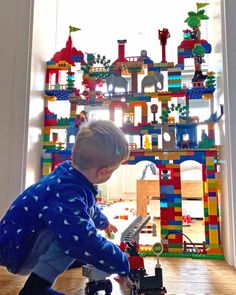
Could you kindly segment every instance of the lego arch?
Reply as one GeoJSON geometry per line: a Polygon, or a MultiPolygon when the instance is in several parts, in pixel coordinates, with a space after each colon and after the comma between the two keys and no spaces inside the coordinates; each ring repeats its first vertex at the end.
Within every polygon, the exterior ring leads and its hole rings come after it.
{"type": "Polygon", "coordinates": [[[142,109],[141,116],[141,120],[140,124],[141,122],[143,123],[147,123],[147,112],[148,114],[147,103],[144,101],[131,101],[128,108],[130,113],[134,113],[134,118],[135,116],[135,107],[137,106],[141,106],[141,111],[142,109]]]}
{"type": "Polygon", "coordinates": [[[52,84],[55,84],[60,83],[60,73],[58,69],[47,69],[46,76],[46,85],[48,89],[50,89],[52,84]]]}
{"type": "Polygon", "coordinates": [[[181,188],[182,208],[183,233],[187,235],[193,242],[201,242],[206,240],[205,229],[203,224],[204,214],[204,205],[203,198],[204,200],[203,187],[203,181],[202,177],[203,165],[196,161],[192,160],[187,160],[182,162],[180,166],[181,188]],[[187,230],[186,226],[191,226],[191,231],[187,230]]]}
{"type": "Polygon", "coordinates": [[[148,213],[155,217],[160,217],[160,190],[159,173],[159,169],[157,165],[152,161],[148,159],[144,160],[142,159],[135,164],[137,178],[136,181],[136,210],[138,215],[146,216],[148,213]]]}
{"type": "Polygon", "coordinates": [[[123,111],[127,108],[127,104],[125,102],[119,101],[113,101],[109,104],[110,120],[115,121],[115,109],[117,108],[121,108],[123,112],[125,112],[123,111]]]}

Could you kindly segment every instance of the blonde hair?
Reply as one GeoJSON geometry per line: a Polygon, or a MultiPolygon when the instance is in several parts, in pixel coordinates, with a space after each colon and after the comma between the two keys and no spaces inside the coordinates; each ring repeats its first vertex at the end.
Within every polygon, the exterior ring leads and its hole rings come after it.
{"type": "Polygon", "coordinates": [[[92,120],[80,126],[80,129],[76,137],[74,146],[72,152],[72,163],[78,167],[83,170],[87,170],[92,168],[96,168],[111,167],[121,163],[127,159],[129,155],[129,145],[127,141],[123,132],[112,121],[104,120],[92,120]]]}

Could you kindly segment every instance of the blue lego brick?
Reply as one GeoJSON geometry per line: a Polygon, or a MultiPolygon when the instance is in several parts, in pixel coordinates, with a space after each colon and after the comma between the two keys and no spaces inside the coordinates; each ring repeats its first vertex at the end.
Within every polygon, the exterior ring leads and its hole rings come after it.
{"type": "Polygon", "coordinates": [[[53,118],[56,118],[58,116],[54,114],[45,114],[44,118],[45,116],[45,119],[53,118]]]}
{"type": "Polygon", "coordinates": [[[179,68],[183,70],[184,68],[184,64],[177,64],[176,63],[175,68],[179,68]]]}
{"type": "Polygon", "coordinates": [[[168,208],[168,202],[161,201],[160,204],[160,208],[168,208]]]}
{"type": "Polygon", "coordinates": [[[205,53],[211,53],[212,49],[211,45],[208,43],[205,43],[201,44],[205,50],[205,53]]]}
{"type": "Polygon", "coordinates": [[[136,101],[140,101],[151,102],[151,96],[144,95],[142,96],[128,97],[126,98],[126,102],[136,101]]]}
{"type": "Polygon", "coordinates": [[[182,76],[180,75],[170,75],[168,72],[168,80],[177,80],[181,79],[182,76]]]}
{"type": "Polygon", "coordinates": [[[160,68],[158,67],[150,67],[149,66],[148,71],[159,72],[160,72],[160,68]]]}
{"type": "Polygon", "coordinates": [[[83,61],[83,56],[72,56],[72,60],[76,62],[79,62],[83,61]]]}
{"type": "Polygon", "coordinates": [[[216,196],[216,193],[215,192],[211,192],[211,196],[209,192],[208,195],[209,200],[215,200],[216,196]]]}
{"type": "Polygon", "coordinates": [[[218,227],[220,226],[216,225],[209,224],[209,229],[213,230],[217,230],[220,228],[218,227]]]}
{"type": "Polygon", "coordinates": [[[163,185],[165,186],[161,185],[160,186],[160,193],[164,193],[169,195],[173,193],[174,191],[174,186],[172,185],[163,185]]]}
{"type": "Polygon", "coordinates": [[[73,93],[72,92],[72,90],[68,90],[70,89],[66,90],[45,90],[45,94],[48,96],[54,96],[58,99],[56,100],[68,100],[69,98],[69,94],[73,93]]]}
{"type": "Polygon", "coordinates": [[[168,193],[167,196],[169,202],[178,204],[181,203],[181,194],[175,194],[172,192],[173,193],[168,193]],[[179,198],[180,200],[180,202],[176,202],[176,198],[179,198]]]}
{"type": "Polygon", "coordinates": [[[188,93],[189,99],[201,99],[203,94],[209,94],[214,93],[215,89],[214,87],[208,88],[202,87],[204,88],[195,88],[187,89],[186,91],[187,95],[188,93]]]}
{"type": "Polygon", "coordinates": [[[149,130],[148,134],[161,134],[161,128],[157,129],[155,129],[149,130]]]}
{"type": "Polygon", "coordinates": [[[207,177],[209,179],[215,179],[215,174],[208,174],[207,177]]]}
{"type": "Polygon", "coordinates": [[[168,232],[170,232],[172,234],[180,234],[180,231],[178,230],[168,230],[168,232]]]}
{"type": "Polygon", "coordinates": [[[170,220],[169,222],[168,220],[168,225],[182,225],[182,221],[178,221],[170,220]]]}
{"type": "Polygon", "coordinates": [[[182,56],[188,58],[194,57],[193,56],[192,51],[187,51],[183,52],[178,52],[178,56],[182,56]]]}
{"type": "Polygon", "coordinates": [[[174,202],[176,203],[180,203],[178,204],[182,203],[181,194],[175,194],[175,197],[174,202]],[[177,197],[178,195],[178,199],[177,197]]]}

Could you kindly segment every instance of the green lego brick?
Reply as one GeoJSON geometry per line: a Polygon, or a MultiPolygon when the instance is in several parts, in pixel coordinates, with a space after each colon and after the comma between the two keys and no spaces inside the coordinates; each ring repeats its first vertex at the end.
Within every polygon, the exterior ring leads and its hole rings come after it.
{"type": "Polygon", "coordinates": [[[182,248],[182,244],[170,244],[170,243],[169,241],[168,248],[182,248]]]}
{"type": "Polygon", "coordinates": [[[215,166],[213,165],[207,165],[206,168],[208,170],[215,170],[215,166]]]}
{"type": "Polygon", "coordinates": [[[44,163],[52,163],[52,159],[48,158],[43,158],[42,161],[44,163]]]}

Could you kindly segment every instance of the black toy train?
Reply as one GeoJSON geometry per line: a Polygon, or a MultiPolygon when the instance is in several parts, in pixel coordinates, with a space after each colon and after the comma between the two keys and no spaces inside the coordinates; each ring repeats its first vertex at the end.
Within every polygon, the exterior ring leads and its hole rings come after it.
{"type": "Polygon", "coordinates": [[[166,290],[164,286],[163,288],[162,270],[158,262],[155,268],[155,274],[151,276],[147,274],[145,269],[144,264],[143,258],[139,255],[136,243],[126,243],[126,247],[125,251],[129,258],[130,266],[131,270],[128,279],[128,285],[130,289],[130,295],[161,295],[166,294],[166,290]]]}

